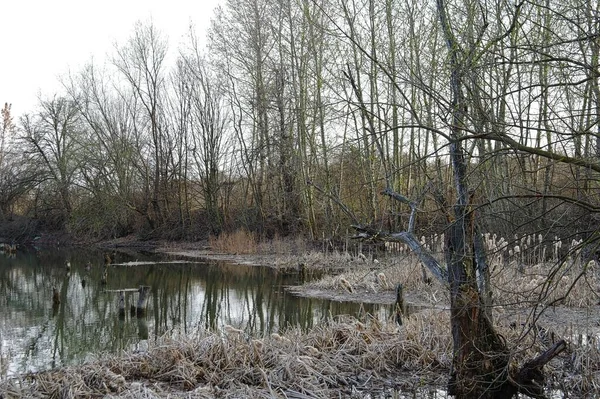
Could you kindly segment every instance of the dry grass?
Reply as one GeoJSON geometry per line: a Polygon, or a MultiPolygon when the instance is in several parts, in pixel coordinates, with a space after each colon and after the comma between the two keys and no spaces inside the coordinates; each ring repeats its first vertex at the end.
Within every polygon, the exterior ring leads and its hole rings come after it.
{"type": "Polygon", "coordinates": [[[404,255],[400,257],[389,256],[380,258],[375,262],[371,260],[351,256],[346,254],[329,255],[325,260],[323,255],[313,255],[310,261],[304,261],[308,268],[317,269],[317,265],[327,263],[328,268],[338,270],[337,274],[329,274],[320,279],[310,281],[303,286],[307,289],[328,292],[336,291],[356,294],[360,300],[360,295],[373,297],[386,293],[388,298],[393,298],[392,294],[398,284],[402,284],[406,296],[409,301],[420,306],[435,306],[449,303],[448,291],[442,283],[434,279],[424,280],[422,266],[414,256],[404,255]]]}
{"type": "Polygon", "coordinates": [[[258,242],[255,234],[246,230],[240,229],[230,233],[224,232],[217,236],[209,235],[209,245],[214,251],[233,254],[253,254],[257,253],[258,242]]]}
{"type": "MultiPolygon", "coordinates": [[[[415,314],[406,319],[402,327],[367,316],[362,319],[342,318],[317,326],[306,334],[293,330],[260,338],[246,336],[241,330],[229,327],[218,333],[202,330],[191,336],[162,337],[151,344],[147,351],[106,357],[81,366],[64,368],[26,375],[0,382],[0,396],[7,398],[77,398],[81,397],[130,398],[238,398],[242,397],[263,398],[283,397],[294,398],[389,397],[399,391],[414,391],[424,387],[445,387],[451,362],[452,350],[448,312],[429,309],[415,314]]],[[[572,394],[597,392],[600,385],[600,354],[596,342],[572,342],[567,352],[551,362],[545,369],[550,384],[572,394]]],[[[544,344],[531,335],[523,337],[518,329],[500,329],[501,334],[514,345],[513,359],[515,366],[543,351],[544,344]]]]}
{"type": "Polygon", "coordinates": [[[230,233],[224,232],[217,236],[209,235],[209,246],[213,251],[230,254],[239,254],[247,255],[251,254],[290,255],[296,255],[308,252],[308,246],[307,241],[300,237],[292,238],[282,238],[276,235],[273,239],[266,241],[260,241],[255,234],[244,229],[240,229],[230,233]]]}
{"type": "Polygon", "coordinates": [[[64,398],[105,396],[111,398],[216,397],[298,397],[323,398],[347,396],[356,391],[377,392],[400,388],[413,389],[421,384],[442,384],[449,367],[450,338],[443,331],[447,331],[448,318],[442,317],[443,321],[431,326],[421,316],[413,318],[400,330],[393,324],[382,323],[372,318],[361,321],[354,319],[337,320],[315,328],[306,335],[292,329],[283,335],[275,334],[260,339],[247,337],[232,329],[227,333],[220,334],[202,331],[191,337],[161,338],[145,353],[129,353],[119,357],[109,357],[83,366],[52,370],[5,381],[0,384],[0,393],[6,397],[49,397],[64,398]]]}
{"type": "MultiPolygon", "coordinates": [[[[597,323],[600,280],[600,267],[594,260],[585,264],[577,257],[556,259],[531,265],[520,263],[515,258],[491,257],[492,281],[494,296],[494,315],[496,328],[506,339],[516,365],[538,355],[560,339],[566,339],[570,349],[545,367],[549,383],[564,391],[578,394],[600,391],[600,330],[597,323]]],[[[419,262],[415,257],[401,250],[375,262],[359,257],[345,256],[346,263],[351,266],[337,275],[329,275],[317,281],[308,282],[305,286],[325,291],[337,290],[353,296],[365,292],[379,292],[390,291],[398,283],[402,283],[408,295],[408,301],[425,302],[433,308],[437,305],[449,305],[448,289],[440,282],[424,283],[419,262]],[[377,277],[382,273],[387,277],[385,287],[377,277]]],[[[426,321],[421,328],[422,332],[431,320],[421,312],[412,316],[409,320],[414,323],[421,319],[426,321]]],[[[435,333],[448,335],[448,330],[441,329],[435,333]]]]}
{"type": "Polygon", "coordinates": [[[564,305],[569,307],[582,308],[596,305],[599,301],[598,290],[600,286],[600,270],[594,260],[585,265],[573,262],[561,263],[548,262],[525,266],[521,269],[512,264],[495,267],[492,278],[497,296],[507,303],[518,303],[530,305],[534,303],[553,305],[564,305]]]}
{"type": "MultiPolygon", "coordinates": [[[[573,308],[586,308],[597,305],[600,300],[600,266],[593,260],[584,265],[577,259],[557,260],[528,265],[519,264],[514,260],[505,260],[499,257],[490,256],[491,281],[494,293],[495,306],[503,306],[529,308],[535,305],[548,306],[565,306],[573,308]]],[[[313,269],[323,268],[324,263],[331,270],[338,270],[338,274],[324,276],[321,280],[307,282],[306,287],[327,290],[348,291],[346,281],[357,292],[374,292],[391,291],[401,282],[406,292],[418,293],[418,299],[431,304],[449,303],[448,293],[444,283],[437,281],[424,282],[422,267],[418,259],[410,253],[398,252],[389,254],[374,261],[363,257],[352,256],[346,253],[335,253],[327,256],[321,253],[313,253],[300,258],[300,262],[313,269]]]]}

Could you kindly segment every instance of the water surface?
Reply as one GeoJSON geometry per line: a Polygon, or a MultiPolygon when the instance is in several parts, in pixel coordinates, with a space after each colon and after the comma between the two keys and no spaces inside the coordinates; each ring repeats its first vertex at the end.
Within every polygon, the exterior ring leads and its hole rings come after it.
{"type": "Polygon", "coordinates": [[[81,363],[103,353],[117,353],[121,351],[143,349],[149,340],[174,331],[190,333],[199,328],[219,330],[228,325],[244,330],[248,335],[262,335],[281,331],[289,327],[298,327],[306,330],[318,323],[336,315],[347,314],[357,316],[366,313],[377,314],[385,318],[390,309],[386,306],[338,302],[296,297],[286,293],[283,287],[296,283],[297,276],[278,273],[270,268],[201,262],[175,261],[153,255],[117,253],[113,262],[120,263],[135,261],[170,262],[133,266],[112,265],[108,270],[106,285],[102,280],[104,269],[104,254],[97,250],[52,250],[22,251],[12,256],[0,255],[0,378],[22,373],[81,363]],[[148,305],[144,315],[129,312],[129,306],[137,302],[137,293],[127,293],[127,311],[120,315],[116,290],[137,288],[142,285],[150,286],[148,305]],[[53,304],[53,288],[57,291],[61,303],[53,304]],[[67,259],[71,266],[69,273],[64,265],[67,259]]]}

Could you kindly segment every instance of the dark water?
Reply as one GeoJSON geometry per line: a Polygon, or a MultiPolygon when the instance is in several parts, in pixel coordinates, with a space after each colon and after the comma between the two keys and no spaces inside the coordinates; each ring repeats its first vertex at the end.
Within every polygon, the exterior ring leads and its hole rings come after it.
{"type": "MultiPolygon", "coordinates": [[[[320,322],[334,316],[344,314],[358,316],[369,312],[385,318],[390,310],[384,306],[338,302],[295,297],[284,292],[284,286],[296,283],[297,276],[278,273],[268,268],[210,263],[164,263],[134,266],[112,266],[109,270],[106,284],[102,284],[103,254],[96,250],[39,250],[28,252],[19,252],[14,256],[0,255],[0,378],[22,373],[81,363],[103,353],[118,353],[124,350],[143,349],[150,339],[173,332],[192,333],[195,329],[202,328],[217,330],[227,324],[258,336],[280,331],[292,326],[306,330],[320,322]],[[117,309],[118,294],[109,290],[136,288],[142,285],[151,286],[146,314],[139,316],[128,311],[122,316],[117,309]],[[59,305],[53,305],[53,287],[57,290],[60,300],[59,305]],[[67,273],[65,266],[66,259],[71,262],[71,272],[67,273]],[[90,261],[92,266],[88,271],[86,265],[90,261]]],[[[115,262],[173,260],[153,256],[117,254],[115,262]]],[[[137,293],[128,293],[128,306],[137,300],[137,293]]]]}

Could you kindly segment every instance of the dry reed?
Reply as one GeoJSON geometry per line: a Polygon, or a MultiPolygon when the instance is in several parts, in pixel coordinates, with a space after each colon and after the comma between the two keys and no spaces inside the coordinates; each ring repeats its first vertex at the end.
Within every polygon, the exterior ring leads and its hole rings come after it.
{"type": "Polygon", "coordinates": [[[244,229],[240,229],[233,232],[223,232],[217,236],[209,235],[209,247],[214,251],[230,254],[241,254],[245,255],[252,254],[257,254],[266,255],[264,254],[291,255],[295,256],[309,251],[307,241],[299,237],[293,238],[282,238],[277,235],[269,240],[259,240],[255,234],[244,229]]]}
{"type": "Polygon", "coordinates": [[[203,331],[188,337],[164,337],[157,340],[146,352],[109,356],[85,365],[41,372],[7,380],[0,383],[0,394],[6,398],[29,397],[69,398],[82,397],[132,398],[195,397],[301,397],[322,398],[348,396],[353,392],[370,392],[413,388],[424,382],[435,385],[443,381],[449,367],[450,338],[441,331],[447,331],[447,317],[436,327],[428,325],[421,317],[415,317],[399,330],[395,324],[382,323],[372,318],[361,321],[350,318],[336,320],[316,327],[305,335],[298,330],[291,330],[282,335],[275,334],[260,339],[248,337],[236,332],[218,333],[203,331]]]}
{"type": "MultiPolygon", "coordinates": [[[[546,252],[541,245],[534,246],[531,242],[539,239],[532,236],[527,236],[515,241],[523,244],[510,249],[505,239],[487,238],[489,268],[492,272],[491,279],[496,306],[509,306],[523,308],[535,306],[565,306],[575,308],[585,308],[596,305],[600,300],[598,292],[600,285],[600,267],[596,261],[583,262],[579,251],[575,249],[581,243],[575,240],[571,245],[572,257],[559,257],[558,249],[563,246],[559,240],[549,247],[552,253],[557,256],[545,261],[540,260],[546,252]]],[[[400,244],[387,247],[388,253],[374,262],[359,256],[353,257],[346,253],[333,255],[313,254],[310,261],[305,261],[306,266],[327,264],[330,270],[339,270],[338,274],[324,276],[321,280],[308,282],[305,287],[326,290],[349,291],[346,282],[350,285],[355,293],[391,291],[398,283],[402,283],[406,292],[418,292],[421,300],[431,304],[440,304],[449,302],[447,290],[443,283],[426,281],[423,275],[423,268],[418,259],[400,244]],[[385,283],[382,282],[381,275],[385,278],[385,283]]],[[[443,248],[440,238],[435,237],[430,239],[423,237],[421,240],[424,247],[435,248],[434,255],[440,259],[443,248]]]]}
{"type": "Polygon", "coordinates": [[[257,239],[254,233],[248,231],[243,229],[240,229],[230,233],[224,231],[218,236],[209,235],[209,245],[214,251],[233,254],[253,254],[257,253],[257,239]]]}
{"type": "MultiPolygon", "coordinates": [[[[281,397],[314,398],[389,396],[402,391],[411,391],[424,386],[444,388],[451,362],[452,343],[449,331],[448,311],[428,309],[407,317],[401,329],[391,322],[383,322],[367,315],[361,320],[348,317],[337,319],[317,326],[305,334],[296,329],[260,338],[246,336],[242,331],[230,328],[219,333],[200,330],[190,336],[161,337],[150,344],[146,351],[126,353],[120,356],[107,356],[87,364],[13,377],[0,382],[0,396],[7,398],[78,398],[83,397],[128,398],[238,398],[242,397],[265,398],[281,397]]],[[[600,385],[600,356],[596,338],[586,336],[587,342],[572,342],[567,352],[554,360],[546,368],[548,384],[573,394],[595,392],[600,385]]],[[[520,364],[541,352],[543,345],[531,335],[522,338],[518,329],[499,329],[510,343],[514,342],[513,363],[520,364]]]]}

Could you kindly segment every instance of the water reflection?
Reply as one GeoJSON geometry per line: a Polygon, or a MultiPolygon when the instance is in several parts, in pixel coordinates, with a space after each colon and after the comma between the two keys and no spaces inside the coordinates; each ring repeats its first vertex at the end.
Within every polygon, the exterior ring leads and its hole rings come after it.
{"type": "MultiPolygon", "coordinates": [[[[182,262],[134,266],[111,266],[105,274],[103,254],[95,250],[76,251],[42,250],[35,252],[20,252],[14,257],[0,256],[0,377],[84,362],[99,353],[117,353],[123,350],[143,349],[149,338],[174,331],[189,333],[198,328],[220,329],[227,324],[253,335],[268,334],[294,325],[306,330],[319,322],[335,315],[369,313],[387,317],[390,310],[386,307],[345,303],[294,297],[284,292],[283,286],[296,283],[296,276],[279,274],[269,268],[182,262]],[[136,288],[143,284],[151,287],[146,314],[119,312],[117,290],[136,288]],[[67,259],[71,263],[70,271],[64,266],[67,259]]],[[[160,260],[151,256],[117,254],[115,262],[122,263],[134,260],[160,260]]],[[[126,310],[136,302],[136,292],[126,294],[126,310]]]]}

